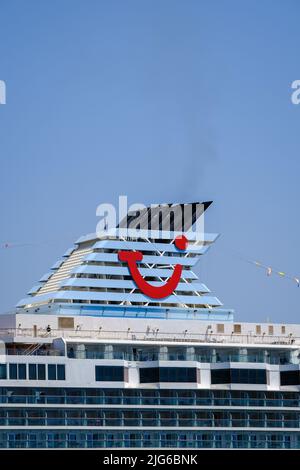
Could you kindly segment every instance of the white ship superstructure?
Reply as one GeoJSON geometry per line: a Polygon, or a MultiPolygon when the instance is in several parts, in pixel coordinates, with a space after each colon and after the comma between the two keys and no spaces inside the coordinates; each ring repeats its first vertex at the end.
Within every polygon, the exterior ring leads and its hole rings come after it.
{"type": "MultiPolygon", "coordinates": [[[[117,230],[98,237],[94,234],[80,238],[51,269],[18,305],[14,312],[0,316],[0,446],[6,448],[74,448],[135,448],[300,448],[300,367],[300,325],[282,324],[259,324],[235,322],[232,310],[223,308],[221,303],[195,273],[195,266],[218,236],[206,233],[200,243],[192,231],[184,232],[189,244],[185,250],[178,250],[173,241],[180,233],[175,221],[173,233],[144,237],[122,237],[117,230]],[[161,286],[171,277],[176,264],[182,265],[182,274],[176,289],[166,298],[148,298],[136,285],[126,264],[119,261],[119,250],[142,252],[143,258],[138,267],[144,279],[154,286],[161,286]]],[[[190,225],[196,222],[192,216],[190,225]]]]}

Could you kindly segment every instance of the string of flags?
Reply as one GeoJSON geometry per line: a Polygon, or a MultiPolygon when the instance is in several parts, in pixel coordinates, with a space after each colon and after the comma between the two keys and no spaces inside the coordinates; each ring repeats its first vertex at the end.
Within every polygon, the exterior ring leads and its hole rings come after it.
{"type": "Polygon", "coordinates": [[[270,266],[265,265],[257,261],[249,260],[247,261],[249,262],[260,268],[264,269],[266,272],[267,276],[271,276],[272,274],[287,278],[293,281],[297,284],[298,288],[300,285],[300,280],[298,277],[292,276],[282,271],[279,271],[274,268],[270,266]]]}
{"type": "Polygon", "coordinates": [[[36,244],[30,243],[18,243],[6,242],[1,244],[0,243],[0,248],[2,249],[6,249],[18,247],[30,246],[34,246],[36,244]]]}
{"type": "MultiPolygon", "coordinates": [[[[64,242],[64,240],[63,239],[57,240],[53,239],[55,240],[51,240],[40,242],[23,242],[19,243],[11,242],[5,241],[7,242],[0,242],[0,250],[2,249],[4,250],[14,248],[25,247],[29,247],[46,246],[57,245],[62,242],[64,242]]],[[[76,237],[73,235],[72,240],[76,237]]]]}
{"type": "Polygon", "coordinates": [[[55,242],[46,242],[28,243],[21,243],[7,242],[3,242],[5,243],[0,243],[0,250],[2,249],[4,250],[16,248],[25,247],[32,247],[43,246],[47,246],[55,244],[55,242]]]}

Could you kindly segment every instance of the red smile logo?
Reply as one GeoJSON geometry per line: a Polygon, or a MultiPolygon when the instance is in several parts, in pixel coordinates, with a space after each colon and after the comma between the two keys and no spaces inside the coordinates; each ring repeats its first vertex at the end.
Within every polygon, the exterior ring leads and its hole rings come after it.
{"type": "MultiPolygon", "coordinates": [[[[143,254],[138,251],[119,251],[118,256],[119,261],[127,263],[131,275],[135,283],[142,293],[143,293],[149,297],[157,299],[161,299],[170,296],[176,288],[180,280],[182,272],[182,265],[176,264],[172,275],[165,284],[157,287],[153,286],[146,281],[140,273],[136,263],[143,261],[143,254]]],[[[174,243],[177,249],[182,251],[187,249],[188,242],[187,238],[183,235],[176,237],[174,243]]]]}

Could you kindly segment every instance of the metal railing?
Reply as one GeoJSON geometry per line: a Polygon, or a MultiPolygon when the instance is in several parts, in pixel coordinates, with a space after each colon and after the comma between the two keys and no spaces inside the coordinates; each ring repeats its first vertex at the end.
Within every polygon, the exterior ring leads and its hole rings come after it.
{"type": "Polygon", "coordinates": [[[10,328],[6,329],[0,329],[0,338],[4,339],[9,336],[16,336],[30,338],[44,339],[55,338],[63,338],[73,340],[78,338],[78,340],[91,339],[99,340],[103,339],[131,341],[164,342],[179,343],[177,342],[192,343],[208,343],[217,344],[221,343],[232,344],[254,344],[263,345],[267,344],[276,345],[300,345],[300,337],[295,337],[291,335],[269,335],[241,334],[235,333],[231,334],[205,333],[196,333],[184,332],[180,333],[164,332],[154,331],[156,332],[138,331],[110,331],[101,329],[93,330],[84,330],[80,328],[70,329],[51,329],[51,331],[46,331],[46,329],[20,328],[10,328]]]}
{"type": "Polygon", "coordinates": [[[159,419],[143,418],[95,418],[73,417],[59,418],[31,417],[13,417],[9,418],[0,418],[0,426],[70,426],[112,427],[145,427],[149,426],[154,427],[173,427],[177,428],[184,427],[206,427],[217,428],[222,427],[231,429],[236,427],[249,428],[255,427],[268,428],[299,428],[300,423],[298,419],[279,420],[273,419],[234,419],[200,419],[178,418],[163,418],[159,419]]]}
{"type": "MultiPolygon", "coordinates": [[[[47,350],[46,351],[44,350],[38,349],[30,353],[31,356],[64,356],[64,354],[62,351],[53,349],[47,350]]],[[[7,349],[6,352],[7,355],[20,356],[28,355],[26,352],[26,350],[19,350],[7,349]]]]}
{"type": "Polygon", "coordinates": [[[63,388],[59,394],[46,394],[43,392],[35,394],[33,390],[31,395],[19,394],[16,392],[7,391],[10,394],[0,395],[0,403],[13,405],[16,404],[25,404],[42,406],[45,405],[69,405],[81,407],[85,405],[91,406],[108,405],[111,410],[114,405],[128,407],[135,407],[140,406],[150,408],[150,412],[154,412],[154,407],[158,406],[162,407],[171,407],[174,411],[174,406],[181,407],[204,407],[209,411],[207,407],[211,408],[220,407],[230,407],[232,412],[234,407],[238,408],[274,408],[281,409],[285,412],[285,408],[294,408],[299,412],[300,398],[270,398],[264,397],[250,398],[239,398],[229,397],[225,398],[211,397],[164,397],[155,395],[155,390],[152,396],[117,396],[109,394],[105,396],[80,395],[66,395],[63,388]]]}

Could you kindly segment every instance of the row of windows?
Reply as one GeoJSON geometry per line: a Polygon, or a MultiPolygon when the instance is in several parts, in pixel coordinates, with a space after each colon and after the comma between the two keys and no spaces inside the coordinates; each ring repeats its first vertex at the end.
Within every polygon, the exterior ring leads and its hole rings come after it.
{"type": "Polygon", "coordinates": [[[142,431],[126,432],[114,432],[110,431],[106,432],[86,432],[70,430],[66,432],[48,431],[41,432],[39,431],[23,431],[17,430],[13,432],[0,432],[0,448],[130,448],[134,447],[139,448],[163,448],[167,447],[182,448],[256,448],[274,449],[276,448],[283,449],[300,449],[300,433],[252,432],[189,432],[185,431],[169,432],[142,431]]]}
{"type": "MultiPolygon", "coordinates": [[[[30,380],[46,380],[46,364],[28,364],[28,371],[27,368],[27,364],[11,363],[8,366],[9,378],[7,372],[7,364],[0,364],[0,379],[21,380],[26,380],[27,378],[30,380]]],[[[47,380],[65,380],[65,365],[57,364],[48,364],[47,369],[47,380]]]]}
{"type": "MultiPolygon", "coordinates": [[[[200,370],[195,368],[170,367],[162,367],[158,368],[140,368],[140,383],[169,382],[200,382],[200,370]]],[[[211,384],[225,384],[229,383],[242,384],[267,384],[266,370],[262,369],[211,369],[211,384]]],[[[28,372],[26,364],[9,363],[9,380],[46,380],[46,364],[28,364],[28,372]]],[[[96,366],[95,371],[96,381],[122,381],[126,380],[126,369],[121,366],[96,366]]],[[[65,380],[65,365],[61,364],[47,364],[47,380],[65,380]]],[[[280,373],[281,385],[300,385],[300,370],[297,371],[284,371],[280,373]]],[[[7,379],[7,364],[0,364],[0,379],[7,379]]]]}
{"type": "MultiPolygon", "coordinates": [[[[193,383],[200,382],[200,370],[196,368],[174,367],[158,367],[154,368],[142,368],[139,370],[140,376],[140,383],[173,382],[178,383],[182,382],[189,383],[193,383]]],[[[242,384],[266,384],[267,380],[266,371],[263,369],[216,369],[211,371],[211,380],[212,384],[225,384],[229,383],[242,384]]],[[[126,369],[121,366],[96,366],[95,369],[96,381],[124,381],[127,369],[126,369]]]]}
{"type": "MultiPolygon", "coordinates": [[[[143,362],[163,360],[172,361],[195,361],[203,363],[244,362],[278,364],[282,365],[291,363],[295,364],[299,364],[299,359],[292,351],[282,350],[272,350],[257,348],[247,350],[239,348],[213,348],[195,347],[173,346],[164,347],[128,345],[104,344],[83,344],[80,343],[68,345],[67,354],[69,358],[86,359],[119,359],[123,360],[143,362]]],[[[155,330],[148,333],[148,337],[156,336],[155,330]]]]}
{"type": "Polygon", "coordinates": [[[266,384],[267,382],[266,370],[262,369],[211,369],[211,384],[225,384],[229,383],[240,384],[266,384]]]}
{"type": "MultiPolygon", "coordinates": [[[[200,370],[196,368],[172,367],[151,367],[149,368],[140,368],[140,383],[175,382],[195,383],[200,381],[200,370]]],[[[211,369],[211,384],[267,384],[267,371],[263,369],[239,369],[235,368],[231,369],[211,369]]],[[[127,369],[120,366],[96,366],[95,371],[96,381],[127,381],[127,369]]],[[[297,371],[286,371],[280,372],[281,386],[292,385],[300,385],[300,370],[297,371]]]]}
{"type": "MultiPolygon", "coordinates": [[[[144,368],[140,369],[140,383],[169,382],[197,382],[197,368],[187,368],[173,367],[174,368],[163,367],[159,368],[144,368]]],[[[95,375],[96,381],[122,381],[126,380],[126,369],[121,366],[95,366],[95,375]]]]}
{"type": "Polygon", "coordinates": [[[283,412],[265,411],[235,411],[229,410],[215,411],[183,409],[148,409],[74,409],[14,408],[10,409],[0,408],[0,426],[95,426],[99,427],[108,426],[137,427],[158,427],[253,427],[300,428],[300,413],[288,411],[283,412]]]}
{"type": "Polygon", "coordinates": [[[0,403],[7,404],[62,404],[101,405],[133,405],[154,406],[158,405],[171,406],[215,406],[270,407],[300,407],[300,392],[263,391],[259,391],[207,389],[196,389],[192,390],[184,389],[141,389],[119,388],[59,388],[53,387],[49,388],[43,387],[0,387],[0,403]]]}

